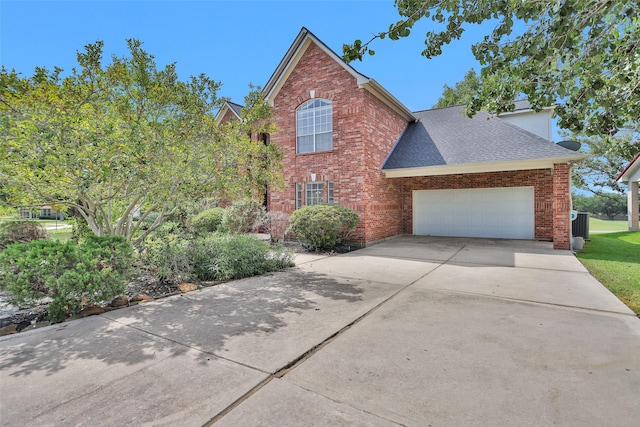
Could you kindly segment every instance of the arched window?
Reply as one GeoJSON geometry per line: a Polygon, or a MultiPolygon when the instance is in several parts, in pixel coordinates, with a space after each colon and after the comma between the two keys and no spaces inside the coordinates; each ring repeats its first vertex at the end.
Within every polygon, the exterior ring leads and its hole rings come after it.
{"type": "Polygon", "coordinates": [[[321,99],[312,99],[302,104],[296,111],[297,149],[297,153],[303,153],[323,151],[332,149],[332,104],[330,101],[321,99]]]}

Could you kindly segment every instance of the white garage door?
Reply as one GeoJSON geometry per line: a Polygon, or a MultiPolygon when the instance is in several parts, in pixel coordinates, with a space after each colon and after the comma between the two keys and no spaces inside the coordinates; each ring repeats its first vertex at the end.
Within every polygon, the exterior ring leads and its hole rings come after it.
{"type": "Polygon", "coordinates": [[[516,187],[509,188],[466,189],[454,190],[419,190],[413,191],[413,226],[415,235],[498,238],[527,239],[534,239],[534,187],[516,187]]]}

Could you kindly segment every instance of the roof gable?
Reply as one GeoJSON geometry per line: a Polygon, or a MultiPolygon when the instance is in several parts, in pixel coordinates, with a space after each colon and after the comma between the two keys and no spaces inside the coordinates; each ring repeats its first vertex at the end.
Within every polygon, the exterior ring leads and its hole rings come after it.
{"type": "Polygon", "coordinates": [[[617,182],[630,182],[640,180],[640,153],[638,153],[629,163],[616,179],[617,182]]]}
{"type": "Polygon", "coordinates": [[[218,112],[215,117],[216,123],[220,124],[230,112],[234,117],[241,121],[241,113],[243,106],[239,104],[234,103],[230,101],[226,101],[222,107],[218,112]]]}
{"type": "Polygon", "coordinates": [[[347,71],[355,80],[358,87],[363,88],[371,93],[408,121],[414,121],[416,118],[407,107],[406,107],[378,83],[374,80],[360,73],[348,64],[338,55],[307,29],[303,27],[268,81],[263,90],[264,98],[273,106],[273,101],[311,44],[314,44],[323,51],[334,61],[347,71]]]}
{"type": "Polygon", "coordinates": [[[550,164],[582,159],[584,155],[568,150],[508,122],[484,112],[478,112],[472,119],[463,114],[463,106],[450,107],[416,112],[417,122],[409,124],[383,165],[383,171],[432,168],[433,172],[452,173],[451,166],[463,172],[462,166],[474,171],[506,170],[510,163],[513,168],[533,168],[533,165],[542,162],[550,164]]]}

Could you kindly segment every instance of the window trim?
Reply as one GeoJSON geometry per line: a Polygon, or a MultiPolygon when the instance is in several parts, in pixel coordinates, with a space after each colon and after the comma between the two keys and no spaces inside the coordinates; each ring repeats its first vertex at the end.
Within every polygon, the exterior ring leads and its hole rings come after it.
{"type": "Polygon", "coordinates": [[[333,103],[329,100],[321,98],[314,98],[302,103],[296,110],[296,118],[295,122],[296,130],[296,154],[307,154],[333,150],[333,103]],[[313,114],[309,117],[312,121],[312,133],[300,134],[301,128],[303,127],[300,122],[304,118],[300,117],[303,111],[308,112],[313,111],[313,114]],[[330,130],[319,132],[318,129],[323,123],[317,123],[317,120],[322,112],[321,110],[327,110],[328,108],[329,111],[327,116],[329,120],[326,124],[330,126],[330,130]],[[326,149],[318,150],[317,145],[317,136],[330,134],[330,147],[326,149]],[[312,150],[306,151],[300,151],[300,137],[312,136],[313,140],[313,144],[312,150]],[[318,101],[323,104],[305,109],[305,107],[318,101]]]}
{"type": "Polygon", "coordinates": [[[296,183],[295,186],[295,192],[296,190],[295,199],[295,209],[297,210],[301,208],[302,206],[302,183],[296,183]]]}
{"type": "Polygon", "coordinates": [[[334,198],[334,182],[332,181],[327,181],[327,204],[333,204],[335,203],[334,198]]]}

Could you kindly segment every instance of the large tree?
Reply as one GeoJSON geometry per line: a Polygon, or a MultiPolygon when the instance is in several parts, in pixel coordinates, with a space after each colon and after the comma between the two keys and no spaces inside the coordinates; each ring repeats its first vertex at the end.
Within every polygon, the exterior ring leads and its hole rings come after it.
{"type": "Polygon", "coordinates": [[[498,113],[514,109],[513,101],[522,94],[528,98],[535,110],[555,104],[561,128],[593,135],[607,135],[624,126],[628,121],[637,119],[640,108],[640,8],[637,1],[603,0],[503,0],[470,2],[457,0],[395,0],[396,7],[402,19],[365,42],[358,40],[343,48],[345,60],[362,59],[365,53],[374,54],[369,45],[375,40],[387,37],[394,40],[409,36],[415,23],[423,19],[431,19],[435,24],[435,28],[426,33],[423,54],[427,59],[440,55],[445,44],[460,38],[468,25],[484,23],[494,29],[471,48],[472,52],[481,65],[481,88],[467,107],[467,114],[472,115],[481,109],[498,113]]]}
{"type": "Polygon", "coordinates": [[[465,75],[463,80],[456,83],[454,87],[452,87],[446,84],[443,87],[443,93],[434,106],[436,108],[458,105],[463,104],[468,104],[474,97],[480,87],[480,80],[474,69],[470,69],[465,75]]]}
{"type": "Polygon", "coordinates": [[[636,122],[629,125],[613,136],[606,137],[594,136],[588,136],[563,132],[562,136],[579,141],[582,145],[582,150],[589,156],[574,167],[572,175],[573,182],[576,187],[604,197],[609,197],[614,191],[620,194],[626,193],[626,185],[617,183],[616,179],[625,167],[640,150],[640,123],[636,122]]]}
{"type": "Polygon", "coordinates": [[[183,81],[178,78],[174,63],[160,69],[138,40],[128,40],[129,54],[122,57],[113,56],[107,66],[103,62],[103,42],[90,44],[77,54],[78,66],[65,76],[59,67],[51,71],[38,67],[30,78],[2,67],[0,78],[0,179],[4,186],[2,202],[14,205],[56,204],[74,208],[85,220],[95,234],[123,235],[130,239],[143,239],[145,231],[138,229],[147,215],[154,213],[155,220],[146,233],[157,227],[184,202],[202,197],[219,197],[232,198],[262,194],[265,185],[281,182],[281,155],[275,144],[267,145],[251,142],[250,133],[274,131],[269,110],[256,89],[246,99],[245,120],[218,126],[213,115],[221,103],[216,94],[221,85],[202,74],[183,81]],[[141,220],[136,222],[133,215],[142,212],[141,220]]]}

